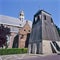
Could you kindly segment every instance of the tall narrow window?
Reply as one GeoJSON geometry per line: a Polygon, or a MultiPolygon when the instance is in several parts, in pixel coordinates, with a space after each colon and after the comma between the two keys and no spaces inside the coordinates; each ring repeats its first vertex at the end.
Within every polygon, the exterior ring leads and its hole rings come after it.
{"type": "Polygon", "coordinates": [[[37,21],[37,17],[35,17],[35,23],[37,21]]]}
{"type": "Polygon", "coordinates": [[[40,20],[39,14],[38,16],[38,20],[40,20]]]}
{"type": "Polygon", "coordinates": [[[44,15],[44,20],[46,20],[46,15],[44,15]]]}
{"type": "Polygon", "coordinates": [[[40,20],[41,19],[41,15],[39,15],[40,20]]]}
{"type": "Polygon", "coordinates": [[[52,17],[51,19],[51,23],[53,23],[52,17]]]}

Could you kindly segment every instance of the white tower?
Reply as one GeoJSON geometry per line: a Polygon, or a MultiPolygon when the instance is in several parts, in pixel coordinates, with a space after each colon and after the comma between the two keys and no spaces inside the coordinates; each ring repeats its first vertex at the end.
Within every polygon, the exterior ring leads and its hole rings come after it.
{"type": "Polygon", "coordinates": [[[21,11],[19,15],[19,18],[22,22],[24,19],[24,11],[21,11]]]}

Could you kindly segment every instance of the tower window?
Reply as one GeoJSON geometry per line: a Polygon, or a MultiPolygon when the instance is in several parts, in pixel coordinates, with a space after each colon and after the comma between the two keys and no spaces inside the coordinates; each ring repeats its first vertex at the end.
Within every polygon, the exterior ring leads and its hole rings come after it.
{"type": "Polygon", "coordinates": [[[51,19],[51,23],[53,23],[52,17],[51,19]]]}
{"type": "Polygon", "coordinates": [[[37,17],[35,17],[35,21],[37,21],[37,17]]]}
{"type": "Polygon", "coordinates": [[[44,15],[44,20],[46,20],[46,15],[44,15]]]}
{"type": "Polygon", "coordinates": [[[41,15],[39,15],[40,20],[41,19],[41,15]]]}
{"type": "Polygon", "coordinates": [[[38,21],[40,18],[38,14],[38,16],[38,21]]]}
{"type": "Polygon", "coordinates": [[[22,14],[20,14],[20,16],[25,16],[22,14]]]}

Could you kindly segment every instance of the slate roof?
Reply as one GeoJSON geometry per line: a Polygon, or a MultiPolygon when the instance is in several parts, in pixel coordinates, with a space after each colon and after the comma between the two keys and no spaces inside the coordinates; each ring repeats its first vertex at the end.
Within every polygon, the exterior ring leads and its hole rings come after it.
{"type": "MultiPolygon", "coordinates": [[[[26,21],[26,20],[21,21],[17,18],[12,17],[3,15],[0,15],[0,24],[4,24],[11,25],[15,26],[22,27],[25,25],[26,21]]],[[[31,28],[32,26],[32,21],[27,20],[30,26],[31,28]]]]}

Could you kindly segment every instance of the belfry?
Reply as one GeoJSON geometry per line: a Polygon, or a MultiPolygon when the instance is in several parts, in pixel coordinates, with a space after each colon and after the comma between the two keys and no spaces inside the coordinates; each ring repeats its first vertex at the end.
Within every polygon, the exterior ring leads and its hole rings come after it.
{"type": "Polygon", "coordinates": [[[32,30],[30,36],[29,42],[28,51],[29,53],[38,54],[47,54],[56,53],[60,53],[60,45],[59,47],[60,42],[60,38],[58,34],[57,30],[54,24],[53,20],[51,16],[52,15],[47,12],[43,10],[39,10],[34,16],[33,25],[32,26],[32,30]]]}

